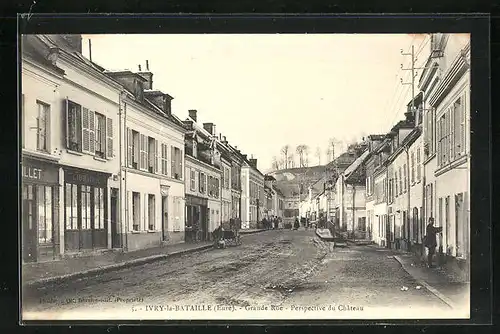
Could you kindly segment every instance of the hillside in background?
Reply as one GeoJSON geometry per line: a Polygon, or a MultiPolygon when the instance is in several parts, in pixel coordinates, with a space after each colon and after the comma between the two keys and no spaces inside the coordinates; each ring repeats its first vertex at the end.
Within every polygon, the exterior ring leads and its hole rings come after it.
{"type": "Polygon", "coordinates": [[[276,185],[284,195],[286,198],[297,196],[301,193],[301,200],[306,198],[308,195],[308,189],[311,185],[313,197],[323,191],[323,185],[326,180],[336,180],[337,173],[342,173],[357,157],[362,152],[351,150],[342,154],[333,161],[325,165],[320,165],[308,167],[294,168],[285,169],[269,172],[276,180],[276,185]]]}

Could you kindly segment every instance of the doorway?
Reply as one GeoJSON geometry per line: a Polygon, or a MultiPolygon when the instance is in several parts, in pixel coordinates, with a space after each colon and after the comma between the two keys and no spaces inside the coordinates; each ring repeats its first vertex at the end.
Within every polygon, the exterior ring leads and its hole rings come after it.
{"type": "Polygon", "coordinates": [[[111,195],[110,199],[111,211],[111,220],[110,218],[111,230],[112,248],[121,248],[120,232],[118,228],[117,210],[118,202],[118,189],[115,188],[111,188],[111,195]]]}
{"type": "Polygon", "coordinates": [[[23,200],[22,205],[23,223],[22,227],[23,241],[23,260],[26,262],[37,262],[37,230],[38,226],[37,222],[36,201],[36,187],[33,185],[27,184],[29,185],[23,185],[23,200]]]}
{"type": "Polygon", "coordinates": [[[169,240],[168,229],[168,197],[166,196],[162,196],[161,200],[162,206],[162,241],[167,241],[169,240]]]}

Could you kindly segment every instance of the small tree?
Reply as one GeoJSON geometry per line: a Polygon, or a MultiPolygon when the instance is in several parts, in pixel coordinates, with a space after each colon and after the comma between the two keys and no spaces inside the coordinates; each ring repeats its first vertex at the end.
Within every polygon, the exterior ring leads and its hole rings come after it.
{"type": "Polygon", "coordinates": [[[285,169],[289,168],[289,164],[290,158],[289,160],[290,150],[290,145],[287,144],[281,148],[281,154],[283,155],[284,167],[285,169]]]}

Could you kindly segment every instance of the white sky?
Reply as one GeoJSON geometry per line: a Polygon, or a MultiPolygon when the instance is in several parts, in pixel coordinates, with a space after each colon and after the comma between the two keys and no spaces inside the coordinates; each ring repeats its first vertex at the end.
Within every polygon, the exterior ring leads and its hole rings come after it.
{"type": "Polygon", "coordinates": [[[410,71],[401,71],[401,63],[408,69],[411,57],[401,55],[400,49],[407,53],[413,43],[416,54],[420,49],[417,64],[421,65],[428,58],[429,38],[425,35],[299,34],[238,35],[208,34],[189,35],[173,34],[168,35],[83,35],[83,54],[88,57],[88,38],[92,39],[92,60],[110,70],[130,69],[136,72],[140,63],[144,71],[146,59],[153,74],[153,87],[173,96],[172,112],[182,119],[187,117],[188,109],[198,109],[198,123],[211,122],[216,123],[216,130],[226,136],[230,143],[258,160],[258,168],[265,173],[271,166],[272,156],[279,156],[280,149],[285,143],[294,146],[305,144],[310,147],[310,165],[316,165],[319,159],[314,154],[318,145],[322,152],[321,162],[325,164],[328,141],[331,136],[348,142],[370,134],[386,133],[399,119],[404,118],[405,107],[411,98],[410,85],[401,86],[400,77],[410,81],[410,71]]]}

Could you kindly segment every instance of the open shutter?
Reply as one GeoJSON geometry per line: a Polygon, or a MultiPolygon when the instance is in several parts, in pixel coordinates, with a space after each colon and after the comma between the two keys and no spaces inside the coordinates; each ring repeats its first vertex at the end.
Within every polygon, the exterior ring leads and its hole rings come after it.
{"type": "Polygon", "coordinates": [[[140,160],[139,169],[145,169],[146,167],[146,165],[144,159],[144,136],[143,134],[139,134],[140,152],[140,160]]]}
{"type": "Polygon", "coordinates": [[[133,140],[132,131],[131,129],[127,127],[127,165],[128,167],[132,167],[133,145],[133,140]]]}
{"type": "Polygon", "coordinates": [[[178,158],[177,156],[179,167],[179,178],[182,179],[183,175],[183,158],[183,154],[182,156],[183,151],[178,149],[177,151],[178,153],[178,158]]]}
{"type": "Polygon", "coordinates": [[[89,110],[89,153],[94,154],[95,154],[96,139],[95,134],[95,120],[96,116],[94,111],[89,110]]]}
{"type": "Polygon", "coordinates": [[[82,108],[82,151],[88,153],[90,152],[90,141],[89,122],[89,110],[86,108],[82,108]]]}
{"type": "Polygon", "coordinates": [[[111,118],[107,118],[106,121],[106,155],[108,159],[109,159],[113,158],[114,154],[113,149],[113,122],[111,118]]]}
{"type": "Polygon", "coordinates": [[[135,132],[131,131],[131,140],[133,148],[133,163],[137,164],[137,166],[139,166],[140,158],[140,135],[138,132],[134,138],[134,133],[135,132]]]}
{"type": "Polygon", "coordinates": [[[175,146],[171,146],[171,176],[174,178],[176,178],[176,172],[177,174],[176,165],[175,146]]]}
{"type": "Polygon", "coordinates": [[[63,105],[65,109],[64,111],[65,119],[65,124],[66,126],[65,130],[66,148],[70,149],[70,126],[71,128],[70,121],[71,123],[71,118],[69,114],[69,103],[68,98],[65,98],[63,105]]]}
{"type": "Polygon", "coordinates": [[[460,132],[460,146],[462,155],[466,154],[467,153],[466,146],[466,132],[467,134],[466,127],[466,122],[467,120],[466,115],[468,115],[467,110],[466,95],[465,91],[462,97],[462,102],[463,100],[461,113],[460,132]]]}
{"type": "Polygon", "coordinates": [[[158,167],[158,161],[159,157],[158,150],[158,140],[155,139],[154,144],[154,173],[158,173],[159,172],[158,167]]]}

